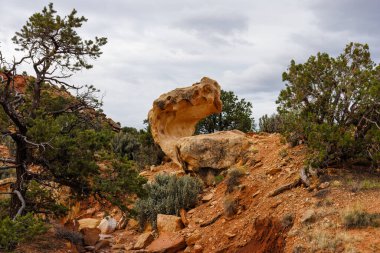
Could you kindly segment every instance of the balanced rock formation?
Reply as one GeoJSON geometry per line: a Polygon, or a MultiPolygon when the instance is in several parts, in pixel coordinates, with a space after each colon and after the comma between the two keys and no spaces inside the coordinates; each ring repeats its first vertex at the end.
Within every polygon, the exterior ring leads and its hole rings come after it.
{"type": "Polygon", "coordinates": [[[193,135],[197,123],[202,119],[212,114],[221,112],[222,108],[222,103],[220,99],[220,87],[218,83],[210,78],[205,77],[198,83],[196,83],[189,87],[179,88],[164,94],[154,101],[153,106],[148,115],[152,134],[155,141],[165,153],[169,157],[176,163],[181,165],[177,155],[176,144],[179,139],[193,135]]]}
{"type": "Polygon", "coordinates": [[[153,106],[149,113],[149,120],[153,137],[155,141],[169,157],[186,171],[197,171],[201,168],[224,169],[228,168],[242,160],[244,164],[247,152],[249,152],[251,143],[245,134],[237,130],[216,132],[216,133],[193,136],[196,125],[200,120],[212,114],[221,112],[222,108],[222,103],[220,99],[221,90],[219,84],[210,78],[205,77],[198,83],[196,83],[189,87],[179,88],[164,94],[154,101],[153,106]]]}

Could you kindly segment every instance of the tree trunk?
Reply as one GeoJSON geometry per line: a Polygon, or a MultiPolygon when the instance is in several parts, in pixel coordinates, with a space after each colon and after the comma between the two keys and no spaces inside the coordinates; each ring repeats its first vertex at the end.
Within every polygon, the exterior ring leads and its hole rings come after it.
{"type": "MultiPolygon", "coordinates": [[[[27,144],[22,140],[17,140],[16,143],[16,164],[20,165],[16,168],[16,181],[12,188],[13,188],[12,191],[16,190],[19,191],[24,198],[25,199],[26,188],[27,178],[26,172],[27,150],[27,144]]],[[[12,194],[10,208],[10,216],[13,217],[16,215],[22,204],[20,200],[16,194],[12,194]]]]}

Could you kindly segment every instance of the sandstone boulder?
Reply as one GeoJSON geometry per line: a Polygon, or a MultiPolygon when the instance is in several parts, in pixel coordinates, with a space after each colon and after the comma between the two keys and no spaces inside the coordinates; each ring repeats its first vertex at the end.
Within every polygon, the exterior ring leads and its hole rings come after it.
{"type": "Polygon", "coordinates": [[[221,112],[222,108],[222,103],[220,99],[220,87],[218,83],[210,78],[205,77],[198,83],[196,83],[189,87],[179,88],[167,93],[163,94],[153,102],[153,107],[150,111],[148,116],[153,137],[156,143],[158,143],[167,156],[171,158],[175,162],[180,165],[181,164],[177,156],[176,144],[179,138],[193,135],[196,125],[198,121],[212,114],[221,112]]]}
{"type": "Polygon", "coordinates": [[[166,233],[161,233],[157,239],[155,240],[146,248],[148,252],[152,252],[159,253],[157,252],[173,253],[177,252],[186,248],[186,243],[184,239],[181,235],[174,233],[164,232],[166,233]]]}
{"type": "Polygon", "coordinates": [[[177,141],[176,147],[178,151],[178,156],[183,165],[184,169],[190,171],[198,171],[199,168],[225,169],[235,164],[244,158],[249,149],[251,143],[244,133],[237,130],[231,131],[224,131],[213,133],[182,138],[177,141]]]}
{"type": "Polygon", "coordinates": [[[175,232],[180,230],[184,227],[181,218],[173,215],[169,215],[159,214],[157,216],[157,228],[159,233],[166,232],[175,232]]]}
{"type": "Polygon", "coordinates": [[[79,231],[83,234],[83,236],[84,244],[87,246],[95,246],[95,244],[99,241],[100,237],[99,235],[101,231],[97,228],[84,228],[79,231]]]}
{"type": "Polygon", "coordinates": [[[84,228],[95,228],[99,225],[100,221],[100,220],[93,218],[86,218],[78,220],[79,226],[78,230],[79,229],[80,230],[84,228]]]}
{"type": "Polygon", "coordinates": [[[154,238],[151,232],[148,232],[141,234],[138,238],[133,248],[136,249],[142,249],[148,246],[154,239],[154,238]]]}
{"type": "Polygon", "coordinates": [[[107,234],[111,233],[115,230],[117,225],[117,221],[113,218],[109,216],[107,216],[101,221],[98,227],[101,231],[102,234],[107,234]]]}

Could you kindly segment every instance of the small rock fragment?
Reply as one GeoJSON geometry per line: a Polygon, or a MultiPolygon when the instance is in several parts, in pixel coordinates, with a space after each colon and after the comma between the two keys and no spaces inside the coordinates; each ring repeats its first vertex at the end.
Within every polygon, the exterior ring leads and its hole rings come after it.
{"type": "Polygon", "coordinates": [[[196,245],[195,244],[193,249],[195,253],[199,253],[203,251],[203,247],[201,245],[197,244],[196,245]]]}
{"type": "Polygon", "coordinates": [[[314,210],[310,209],[306,211],[301,218],[300,222],[301,221],[303,223],[309,223],[314,221],[315,219],[315,215],[316,215],[314,210]]]}
{"type": "Polygon", "coordinates": [[[141,234],[138,238],[134,246],[134,249],[141,249],[147,247],[154,239],[151,233],[150,232],[146,232],[146,233],[141,234]]]}
{"type": "Polygon", "coordinates": [[[324,189],[329,187],[330,185],[330,183],[328,182],[324,182],[320,184],[319,187],[320,189],[324,189]]]}
{"type": "Polygon", "coordinates": [[[224,234],[230,239],[235,237],[236,235],[236,234],[228,232],[224,234]]]}
{"type": "Polygon", "coordinates": [[[93,246],[98,242],[100,238],[99,233],[100,235],[100,229],[96,228],[84,228],[79,231],[83,234],[83,236],[84,244],[87,246],[93,246]]]}
{"type": "Polygon", "coordinates": [[[213,198],[213,194],[212,193],[208,193],[210,194],[205,195],[202,199],[203,202],[207,202],[211,200],[213,198]]]}
{"type": "Polygon", "coordinates": [[[109,216],[106,216],[100,223],[98,227],[101,231],[102,234],[109,234],[113,232],[116,228],[117,224],[117,221],[113,218],[109,216]]]}

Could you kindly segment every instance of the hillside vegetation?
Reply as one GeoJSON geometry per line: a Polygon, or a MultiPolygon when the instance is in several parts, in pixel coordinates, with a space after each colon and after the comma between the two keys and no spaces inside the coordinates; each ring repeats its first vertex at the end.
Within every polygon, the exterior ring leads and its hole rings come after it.
{"type": "Polygon", "coordinates": [[[318,53],[303,63],[292,61],[282,77],[285,87],[278,96],[278,114],[261,116],[256,132],[252,111],[254,104],[238,97],[231,91],[222,91],[216,81],[208,78],[202,85],[202,93],[193,89],[198,83],[169,94],[182,94],[181,100],[164,96],[155,104],[157,125],[152,124],[141,130],[120,125],[104,115],[96,87],[69,84],[66,80],[77,72],[92,68],[92,61],[99,58],[108,39],[100,37],[85,41],[78,33],[87,20],[74,10],[62,18],[50,4],[40,12],[33,14],[12,40],[22,56],[10,62],[0,55],[0,252],[287,252],[380,252],[380,66],[372,60],[368,44],[349,43],[338,57],[332,57],[326,53],[318,53]],[[180,102],[183,110],[196,116],[192,102],[207,113],[207,106],[218,106],[217,111],[200,121],[192,119],[198,134],[210,134],[199,136],[177,136],[186,126],[186,116],[175,110],[180,102]],[[169,155],[151,131],[150,127],[164,137],[173,152],[169,155]],[[214,85],[215,100],[207,105],[207,92],[210,84],[214,85]],[[20,73],[23,64],[29,64],[34,73],[20,73]],[[173,118],[169,133],[163,130],[173,118]],[[177,146],[185,138],[187,145],[177,146]],[[230,158],[229,163],[217,163],[226,159],[230,158]]]}

